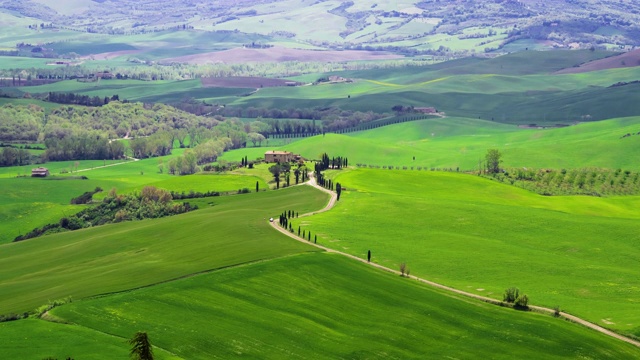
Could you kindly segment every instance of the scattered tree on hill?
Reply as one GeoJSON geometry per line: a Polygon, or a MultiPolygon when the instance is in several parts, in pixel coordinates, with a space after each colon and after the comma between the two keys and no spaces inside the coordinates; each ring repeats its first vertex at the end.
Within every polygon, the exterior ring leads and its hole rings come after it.
{"type": "Polygon", "coordinates": [[[300,167],[299,167],[294,170],[295,181],[296,185],[299,183],[300,173],[301,175],[300,167]]]}
{"type": "Polygon", "coordinates": [[[283,170],[280,164],[276,164],[269,167],[269,170],[272,174],[276,183],[276,188],[279,189],[280,178],[280,174],[284,171],[283,170]]]}
{"type": "Polygon", "coordinates": [[[503,297],[503,301],[514,304],[514,307],[518,309],[527,309],[529,300],[527,294],[520,294],[519,289],[515,287],[511,287],[506,289],[503,297]]]}
{"type": "Polygon", "coordinates": [[[406,268],[406,262],[405,264],[404,262],[400,264],[400,268],[401,276],[405,276],[406,268]]]}
{"type": "Polygon", "coordinates": [[[499,151],[498,149],[490,149],[487,151],[486,158],[486,165],[487,171],[491,174],[495,174],[500,172],[500,167],[499,169],[500,164],[502,161],[501,159],[502,155],[499,151]]]}
{"type": "Polygon", "coordinates": [[[259,192],[259,181],[256,181],[256,192],[259,192]]]}
{"type": "Polygon", "coordinates": [[[247,134],[248,139],[251,141],[254,147],[259,146],[261,146],[262,142],[266,140],[265,136],[262,135],[262,134],[254,132],[251,132],[247,134]]]}
{"type": "Polygon", "coordinates": [[[335,200],[339,201],[340,200],[341,190],[342,192],[342,187],[340,183],[336,183],[336,189],[337,199],[335,200]]]}
{"type": "Polygon", "coordinates": [[[130,353],[132,360],[153,360],[153,352],[148,336],[146,332],[137,332],[129,342],[132,347],[130,353]]]}

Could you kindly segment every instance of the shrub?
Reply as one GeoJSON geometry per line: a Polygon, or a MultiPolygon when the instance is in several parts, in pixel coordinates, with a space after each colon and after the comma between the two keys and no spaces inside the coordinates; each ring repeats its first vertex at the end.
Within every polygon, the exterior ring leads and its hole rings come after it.
{"type": "Polygon", "coordinates": [[[554,317],[560,317],[561,313],[560,315],[561,311],[559,305],[558,305],[553,308],[554,312],[554,317]]]}
{"type": "Polygon", "coordinates": [[[528,309],[528,302],[529,300],[527,295],[525,294],[524,294],[520,296],[515,300],[514,307],[520,309],[528,309]]]}
{"type": "Polygon", "coordinates": [[[519,295],[519,289],[514,287],[509,287],[511,288],[506,289],[504,294],[503,297],[503,301],[507,302],[508,303],[513,303],[518,299],[519,295]]]}
{"type": "Polygon", "coordinates": [[[404,262],[400,264],[400,268],[401,276],[405,276],[406,266],[406,262],[405,264],[404,262]]]}

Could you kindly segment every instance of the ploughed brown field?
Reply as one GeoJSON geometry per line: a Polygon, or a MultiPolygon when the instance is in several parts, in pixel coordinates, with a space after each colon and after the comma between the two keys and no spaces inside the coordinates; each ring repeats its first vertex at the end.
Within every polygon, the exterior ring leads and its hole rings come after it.
{"type": "Polygon", "coordinates": [[[568,74],[581,73],[595,71],[618,68],[631,67],[640,66],[640,49],[630,51],[622,54],[602,59],[589,62],[576,67],[569,68],[558,71],[557,74],[568,74]]]}
{"type": "MultiPolygon", "coordinates": [[[[202,83],[203,87],[212,87],[235,88],[252,88],[275,87],[286,86],[290,84],[293,86],[294,82],[288,80],[272,78],[254,77],[211,77],[209,78],[202,78],[202,83]]],[[[296,86],[302,84],[295,82],[296,86]]]]}
{"type": "Polygon", "coordinates": [[[346,50],[342,51],[334,50],[329,51],[293,49],[275,46],[271,48],[264,49],[238,48],[216,52],[203,53],[166,59],[162,62],[176,62],[194,64],[221,63],[264,62],[273,62],[296,61],[311,62],[315,61],[324,62],[394,59],[402,58],[402,56],[385,52],[346,50]]]}

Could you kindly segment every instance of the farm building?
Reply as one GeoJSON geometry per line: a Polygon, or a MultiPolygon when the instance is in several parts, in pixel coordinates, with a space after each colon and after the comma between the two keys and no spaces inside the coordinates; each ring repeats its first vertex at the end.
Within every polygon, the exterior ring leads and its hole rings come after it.
{"type": "Polygon", "coordinates": [[[437,110],[433,107],[415,107],[414,110],[416,112],[427,114],[432,114],[437,112],[437,110]]]}
{"type": "Polygon", "coordinates": [[[265,152],[265,162],[270,163],[283,163],[290,162],[294,160],[300,160],[302,156],[293,154],[292,152],[272,150],[265,152]]]}
{"type": "Polygon", "coordinates": [[[32,177],[45,177],[50,175],[48,174],[50,174],[48,169],[43,167],[39,167],[39,168],[32,169],[32,177]]]}

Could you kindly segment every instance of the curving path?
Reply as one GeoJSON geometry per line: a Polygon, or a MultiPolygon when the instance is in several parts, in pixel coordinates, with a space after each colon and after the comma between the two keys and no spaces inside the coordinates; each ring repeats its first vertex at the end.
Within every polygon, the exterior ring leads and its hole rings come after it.
{"type": "MultiPolygon", "coordinates": [[[[276,219],[270,224],[276,230],[296,240],[323,250],[330,253],[335,253],[372,266],[385,271],[399,275],[401,275],[400,271],[394,270],[379,264],[369,262],[365,259],[343,252],[310,242],[283,228],[279,224],[276,219]]],[[[635,346],[640,347],[640,342],[622,335],[570,314],[560,312],[559,316],[573,322],[587,327],[604,334],[626,342],[635,346]]],[[[431,286],[461,295],[496,305],[502,305],[503,301],[463,291],[411,275],[407,277],[431,286]]],[[[333,208],[337,200],[337,195],[332,191],[326,189],[318,185],[312,175],[310,175],[310,180],[304,184],[312,186],[330,195],[331,196],[326,206],[320,210],[305,214],[298,216],[303,217],[309,216],[327,211],[333,208]]],[[[531,310],[543,313],[554,314],[555,310],[548,308],[538,306],[528,305],[531,310]]]]}

